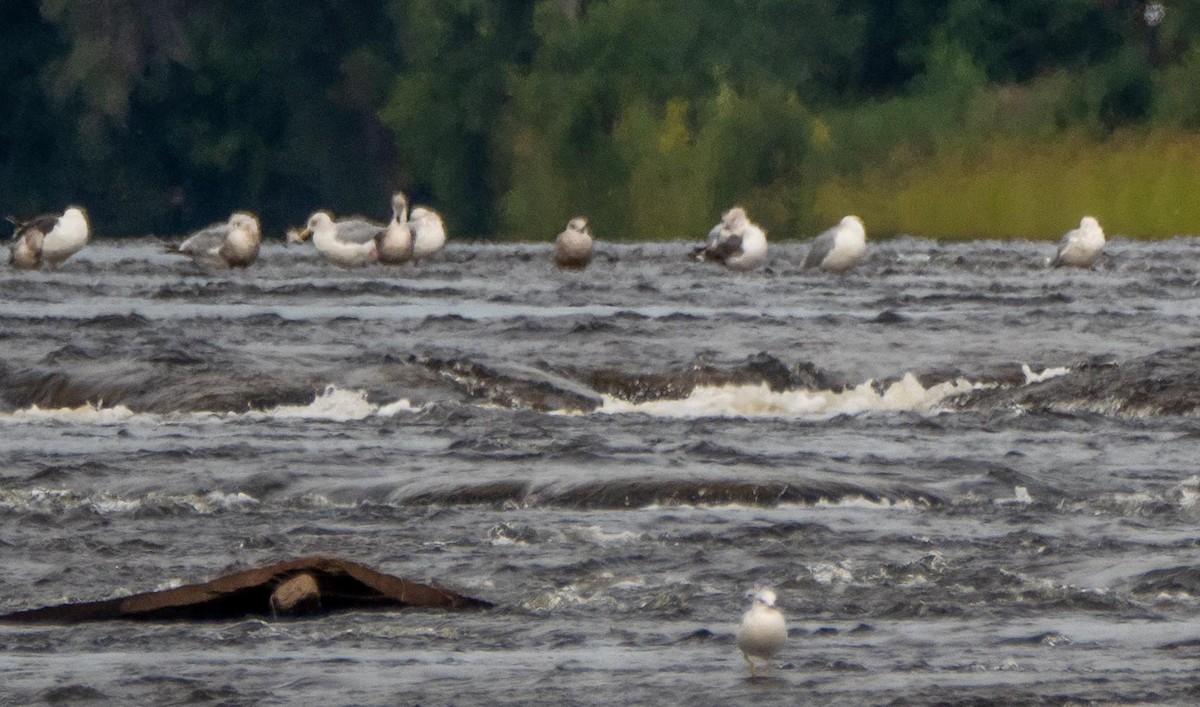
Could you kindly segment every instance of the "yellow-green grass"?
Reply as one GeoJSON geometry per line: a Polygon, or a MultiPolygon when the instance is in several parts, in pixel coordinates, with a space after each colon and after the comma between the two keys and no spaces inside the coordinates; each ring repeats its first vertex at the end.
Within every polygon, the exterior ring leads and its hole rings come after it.
{"type": "Polygon", "coordinates": [[[818,187],[815,202],[816,216],[831,223],[849,212],[861,215],[873,235],[908,234],[944,239],[989,238],[1053,239],[1077,225],[1083,214],[1096,216],[1108,234],[1147,239],[1200,233],[1200,133],[1161,129],[1128,131],[1098,141],[1077,133],[1035,140],[1003,137],[972,146],[960,144],[929,157],[889,160],[889,166],[870,170],[857,177],[829,182],[818,187]]]}

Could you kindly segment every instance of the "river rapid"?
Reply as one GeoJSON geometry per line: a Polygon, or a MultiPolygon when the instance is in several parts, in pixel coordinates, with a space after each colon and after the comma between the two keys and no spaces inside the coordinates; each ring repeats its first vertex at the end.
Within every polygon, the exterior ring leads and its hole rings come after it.
{"type": "Polygon", "coordinates": [[[1138,243],[1115,238],[1093,271],[1046,269],[1052,243],[946,242],[906,238],[870,244],[866,263],[843,277],[800,270],[805,244],[773,245],[767,270],[741,274],[687,260],[688,244],[605,245],[584,273],[556,272],[548,245],[455,244],[419,267],[335,269],[310,248],[269,244],[248,272],[207,272],[142,240],[94,243],[55,271],[0,271],[6,301],[0,323],[0,612],[170,587],[281,559],[332,554],[493,602],[498,608],[474,612],[356,611],[311,619],[0,627],[0,703],[201,704],[962,704],[1196,703],[1200,649],[1200,338],[1200,239],[1138,243]],[[769,677],[750,679],[733,637],[749,589],[775,587],[790,636],[769,677]]]}

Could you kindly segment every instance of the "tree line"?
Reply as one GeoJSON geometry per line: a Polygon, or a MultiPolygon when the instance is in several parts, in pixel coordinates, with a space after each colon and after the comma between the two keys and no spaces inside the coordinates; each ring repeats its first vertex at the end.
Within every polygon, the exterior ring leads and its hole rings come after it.
{"type": "Polygon", "coordinates": [[[1168,1],[1161,24],[1147,22],[1147,3],[1130,0],[449,0],[389,0],[370,4],[345,0],[9,0],[0,10],[0,204],[18,217],[75,203],[86,206],[100,235],[173,234],[224,218],[234,209],[254,209],[269,233],[302,222],[316,207],[385,218],[392,189],[443,211],[452,235],[546,239],[573,215],[587,214],[598,236],[615,239],[695,237],[735,200],[747,206],[773,233],[798,235],[819,225],[819,190],[911,152],[936,150],[946,136],[969,134],[983,97],[1057,76],[1061,88],[1022,130],[1029,136],[1076,128],[1101,134],[1158,119],[1192,130],[1199,127],[1200,62],[1189,41],[1200,28],[1200,8],[1168,1]]]}

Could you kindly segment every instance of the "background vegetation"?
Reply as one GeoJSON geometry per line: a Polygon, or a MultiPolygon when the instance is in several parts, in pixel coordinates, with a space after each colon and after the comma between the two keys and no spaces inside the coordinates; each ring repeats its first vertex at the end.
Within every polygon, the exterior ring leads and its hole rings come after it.
{"type": "Polygon", "coordinates": [[[873,235],[906,232],[942,237],[1057,237],[1086,212],[1098,216],[1109,232],[1151,237],[1200,232],[1200,107],[1200,3],[1167,2],[1164,23],[1153,29],[1144,20],[1145,3],[1125,0],[394,0],[368,3],[343,0],[7,0],[0,9],[0,208],[19,216],[83,203],[101,235],[175,233],[223,218],[233,209],[254,209],[274,233],[318,208],[385,218],[389,192],[396,187],[445,213],[452,235],[548,239],[574,214],[590,215],[595,233],[606,239],[698,238],[732,202],[743,203],[776,239],[811,235],[851,211],[864,217],[873,235]]]}

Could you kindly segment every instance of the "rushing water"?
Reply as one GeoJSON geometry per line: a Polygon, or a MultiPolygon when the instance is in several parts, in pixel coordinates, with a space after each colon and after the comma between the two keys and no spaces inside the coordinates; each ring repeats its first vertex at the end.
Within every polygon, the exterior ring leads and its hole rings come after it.
{"type": "Polygon", "coordinates": [[[0,626],[0,702],[298,704],[858,704],[1139,702],[1189,704],[1199,699],[1200,487],[1199,240],[1144,244],[1114,240],[1095,271],[1046,270],[1051,244],[977,242],[951,245],[906,238],[872,245],[866,265],[843,277],[800,271],[804,245],[774,245],[768,271],[741,275],[685,260],[686,245],[606,246],[585,273],[555,272],[547,246],[454,245],[419,268],[335,270],[308,248],[269,246],[249,272],[209,273],[156,250],[152,242],[95,243],[55,272],[0,271],[6,304],[0,316],[0,612],[199,582],[232,570],[310,554],[333,554],[497,603],[485,612],[348,612],[310,620],[0,626]],[[791,633],[773,676],[751,680],[732,640],[746,590],[776,587],[791,633]]]}

